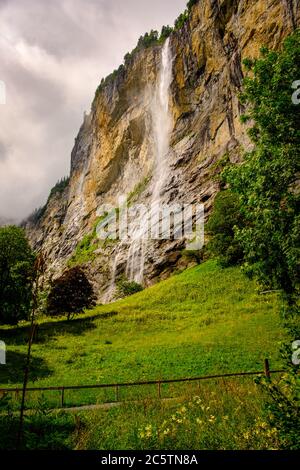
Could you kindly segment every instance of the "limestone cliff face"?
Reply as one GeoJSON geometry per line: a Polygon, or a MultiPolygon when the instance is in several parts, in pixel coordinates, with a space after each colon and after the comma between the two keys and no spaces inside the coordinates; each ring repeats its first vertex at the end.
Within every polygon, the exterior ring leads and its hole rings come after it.
{"type": "MultiPolygon", "coordinates": [[[[278,49],[284,38],[300,24],[300,0],[200,0],[193,8],[189,19],[182,29],[171,33],[170,44],[173,59],[170,103],[173,123],[167,173],[161,195],[163,202],[204,203],[207,215],[220,186],[215,177],[220,159],[227,154],[231,161],[237,161],[242,151],[249,146],[245,127],[239,122],[243,111],[238,99],[243,77],[243,58],[257,56],[262,45],[278,49]]],[[[94,229],[97,208],[106,203],[117,208],[119,195],[129,195],[134,202],[148,202],[151,198],[153,171],[155,160],[153,140],[151,136],[151,99],[159,71],[161,55],[161,45],[138,51],[121,71],[99,90],[92,105],[91,113],[85,117],[72,151],[70,183],[63,193],[58,193],[51,198],[44,214],[38,222],[27,222],[26,228],[33,246],[44,250],[49,260],[49,271],[57,275],[66,267],[80,240],[94,229]]],[[[100,300],[105,298],[113,276],[124,274],[129,247],[116,242],[100,244],[94,239],[95,247],[91,259],[80,260],[94,284],[100,300]]],[[[173,270],[186,267],[191,261],[183,256],[184,240],[171,241],[157,241],[148,246],[145,256],[145,283],[150,284],[169,275],[173,270]]]]}

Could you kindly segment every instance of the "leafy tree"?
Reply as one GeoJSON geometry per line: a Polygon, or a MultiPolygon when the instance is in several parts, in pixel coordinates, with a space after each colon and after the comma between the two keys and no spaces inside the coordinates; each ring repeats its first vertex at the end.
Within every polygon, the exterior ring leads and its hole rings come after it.
{"type": "Polygon", "coordinates": [[[19,320],[28,318],[32,297],[32,291],[33,273],[34,255],[26,237],[23,229],[15,226],[0,227],[0,322],[4,324],[16,324],[19,320]]]}
{"type": "MultiPolygon", "coordinates": [[[[239,199],[240,210],[246,225],[236,229],[235,238],[243,246],[246,271],[257,278],[261,284],[269,288],[281,290],[283,300],[282,307],[286,326],[292,342],[300,337],[299,306],[300,252],[300,216],[299,212],[300,200],[299,181],[300,159],[300,106],[292,102],[292,85],[300,76],[300,30],[296,30],[284,43],[281,51],[275,52],[263,48],[261,57],[255,61],[248,60],[244,63],[251,73],[245,80],[242,100],[248,109],[248,114],[244,117],[244,121],[251,120],[254,124],[249,133],[256,149],[247,153],[242,164],[225,170],[225,177],[231,189],[239,199]]],[[[299,400],[300,394],[300,386],[299,367],[291,363],[292,350],[290,344],[286,344],[284,352],[288,371],[276,385],[266,378],[264,384],[269,396],[266,411],[266,416],[271,426],[277,430],[282,449],[299,449],[300,437],[299,424],[300,412],[299,400]]]]}
{"type": "Polygon", "coordinates": [[[59,278],[53,281],[47,302],[47,311],[48,315],[59,315],[66,314],[68,320],[71,318],[72,314],[81,313],[85,308],[89,308],[95,305],[95,297],[91,283],[88,280],[83,270],[79,267],[75,267],[68,270],[59,278]]]}
{"type": "Polygon", "coordinates": [[[246,221],[246,226],[236,231],[236,239],[242,244],[245,254],[248,272],[256,276],[264,286],[282,290],[291,302],[299,296],[300,264],[300,225],[299,204],[300,136],[300,107],[292,104],[292,84],[300,74],[300,31],[298,30],[285,41],[282,52],[262,50],[262,57],[254,61],[247,61],[246,65],[253,75],[246,78],[242,101],[248,105],[248,113],[244,120],[253,120],[254,124],[250,131],[250,135],[255,146],[254,150],[246,154],[242,165],[229,168],[225,174],[232,191],[238,195],[242,214],[246,221]]]}
{"type": "Polygon", "coordinates": [[[208,251],[219,259],[220,264],[224,267],[237,264],[241,262],[243,258],[243,251],[240,243],[235,239],[234,230],[243,226],[243,220],[240,212],[238,196],[230,191],[226,190],[219,193],[216,197],[214,205],[214,209],[210,217],[207,227],[209,233],[211,237],[208,247],[208,251]]]}

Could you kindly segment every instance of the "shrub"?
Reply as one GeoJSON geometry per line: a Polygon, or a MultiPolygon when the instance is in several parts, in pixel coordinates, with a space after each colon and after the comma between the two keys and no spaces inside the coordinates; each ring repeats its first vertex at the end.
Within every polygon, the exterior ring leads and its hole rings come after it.
{"type": "Polygon", "coordinates": [[[62,276],[53,282],[47,301],[47,311],[48,315],[58,315],[67,314],[68,321],[70,319],[72,314],[81,313],[85,308],[89,308],[95,305],[95,297],[92,286],[88,280],[83,270],[78,267],[74,267],[65,272],[62,276]]]}
{"type": "Polygon", "coordinates": [[[121,298],[125,298],[126,297],[134,294],[143,290],[143,287],[138,283],[134,281],[130,281],[124,278],[121,278],[117,283],[117,296],[121,298]]]}
{"type": "Polygon", "coordinates": [[[213,211],[207,224],[207,228],[211,238],[208,244],[208,251],[214,256],[218,258],[221,265],[225,267],[237,264],[241,262],[243,258],[243,251],[239,242],[235,241],[235,235],[234,231],[236,227],[243,227],[243,220],[239,208],[239,201],[237,196],[228,190],[219,193],[216,197],[213,211]]]}

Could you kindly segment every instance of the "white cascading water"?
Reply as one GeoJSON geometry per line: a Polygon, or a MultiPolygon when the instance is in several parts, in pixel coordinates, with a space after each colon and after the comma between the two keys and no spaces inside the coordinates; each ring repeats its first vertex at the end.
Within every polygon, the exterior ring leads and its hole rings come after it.
{"type": "MultiPolygon", "coordinates": [[[[151,216],[152,218],[159,209],[160,201],[160,194],[164,184],[168,171],[168,156],[170,145],[170,134],[172,126],[172,119],[170,111],[170,87],[172,80],[172,58],[169,37],[165,43],[162,51],[160,69],[154,95],[151,103],[152,133],[154,160],[153,183],[151,203],[151,216]]],[[[129,280],[133,280],[142,284],[144,280],[144,267],[147,238],[148,223],[149,215],[144,216],[140,214],[134,227],[130,234],[131,240],[127,261],[126,274],[129,280]]]]}
{"type": "MultiPolygon", "coordinates": [[[[152,217],[159,208],[161,191],[168,173],[168,158],[170,138],[170,134],[172,127],[172,120],[169,107],[170,91],[170,87],[172,80],[172,58],[169,38],[167,39],[162,50],[160,69],[154,93],[152,98],[150,107],[152,124],[152,134],[154,161],[152,184],[151,211],[150,217],[152,217]]],[[[149,218],[149,214],[137,214],[134,218],[134,223],[131,227],[128,240],[121,241],[116,251],[112,269],[112,279],[103,300],[104,303],[113,300],[117,275],[117,269],[122,256],[123,249],[129,245],[127,257],[126,270],[126,275],[128,279],[143,284],[144,278],[144,273],[145,255],[148,241],[147,236],[149,218]]]]}

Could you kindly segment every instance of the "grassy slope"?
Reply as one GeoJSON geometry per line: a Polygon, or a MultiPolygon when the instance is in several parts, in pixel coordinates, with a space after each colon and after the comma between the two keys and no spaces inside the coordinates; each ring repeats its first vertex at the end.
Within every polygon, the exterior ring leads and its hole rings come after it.
{"type": "MultiPolygon", "coordinates": [[[[36,386],[85,384],[194,376],[210,373],[218,373],[261,369],[264,357],[270,357],[272,368],[281,366],[278,354],[278,342],[282,334],[279,322],[277,298],[272,294],[262,295],[257,294],[255,284],[244,277],[239,268],[221,269],[211,261],[187,271],[131,297],[107,306],[100,306],[69,323],[62,319],[46,320],[40,325],[37,342],[33,347],[33,364],[30,383],[36,386]]],[[[16,328],[0,328],[0,337],[7,342],[8,364],[0,369],[0,385],[20,384],[22,375],[21,361],[26,352],[27,326],[16,328]]]]}

